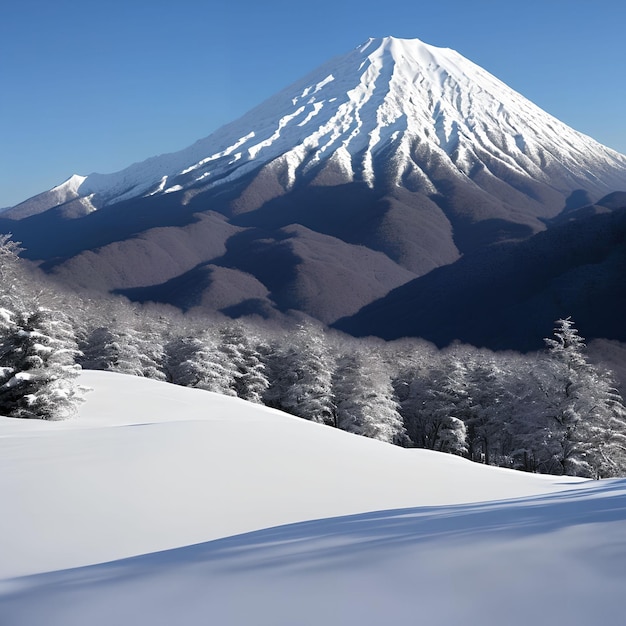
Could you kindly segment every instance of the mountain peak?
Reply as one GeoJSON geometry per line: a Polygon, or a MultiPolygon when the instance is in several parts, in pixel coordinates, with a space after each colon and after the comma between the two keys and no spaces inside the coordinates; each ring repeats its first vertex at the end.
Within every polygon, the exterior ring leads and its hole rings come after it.
{"type": "Polygon", "coordinates": [[[393,36],[386,36],[382,37],[372,37],[355,48],[361,52],[376,50],[385,50],[390,52],[395,56],[401,56],[403,53],[414,54],[420,51],[428,53],[435,54],[439,51],[449,51],[454,52],[449,48],[438,47],[428,44],[417,38],[400,38],[393,36]]]}
{"type": "Polygon", "coordinates": [[[200,185],[207,187],[228,182],[270,161],[280,159],[286,187],[291,187],[299,176],[311,172],[326,160],[332,160],[347,182],[360,179],[372,187],[377,181],[376,154],[391,150],[398,185],[408,175],[426,189],[429,185],[422,166],[415,164],[411,155],[416,149],[447,161],[459,175],[471,178],[476,169],[485,166],[486,155],[503,163],[518,176],[548,180],[546,167],[558,171],[558,179],[567,179],[563,187],[597,188],[601,195],[615,188],[614,175],[610,181],[597,180],[588,172],[600,169],[625,169],[625,158],[562,124],[454,50],[432,46],[418,39],[371,38],[355,50],[319,68],[229,125],[179,153],[157,157],[131,167],[117,175],[88,177],[80,192],[93,193],[105,204],[139,195],[168,193],[200,185]]]}
{"type": "Polygon", "coordinates": [[[76,174],[74,174],[64,182],[50,190],[52,192],[57,192],[62,196],[66,194],[78,194],[78,190],[82,184],[83,184],[87,177],[76,174]]]}
{"type": "Polygon", "coordinates": [[[303,178],[312,177],[325,163],[331,163],[339,182],[362,181],[372,188],[379,184],[405,186],[430,194],[438,193],[431,170],[442,165],[454,175],[476,185],[479,174],[501,178],[504,169],[507,179],[536,179],[566,195],[578,187],[602,195],[623,186],[626,158],[562,124],[478,66],[451,49],[432,46],[417,39],[403,39],[387,36],[369,39],[346,55],[327,63],[230,124],[182,151],[151,158],[112,175],[91,174],[71,191],[90,198],[96,208],[137,197],[204,190],[232,182],[272,162],[286,191],[303,178]]]}

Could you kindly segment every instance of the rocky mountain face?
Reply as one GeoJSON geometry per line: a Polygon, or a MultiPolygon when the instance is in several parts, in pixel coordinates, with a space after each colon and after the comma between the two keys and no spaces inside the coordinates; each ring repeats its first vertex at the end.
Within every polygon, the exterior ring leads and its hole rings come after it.
{"type": "MultiPolygon", "coordinates": [[[[354,316],[367,304],[383,312],[375,324],[369,312],[339,324],[350,331],[385,334],[379,326],[395,325],[394,316],[419,309],[425,317],[423,298],[447,292],[450,271],[462,271],[455,279],[472,291],[468,281],[482,280],[489,292],[489,275],[503,250],[519,250],[537,240],[537,254],[551,246],[563,247],[557,232],[566,232],[572,222],[597,219],[620,208],[619,196],[607,201],[607,194],[626,188],[626,158],[563,124],[457,53],[412,40],[373,39],[318,69],[232,123],[178,153],[157,156],[110,175],[73,176],[63,184],[0,214],[0,232],[11,232],[26,248],[25,254],[57,279],[81,288],[122,293],[133,299],[169,302],[186,310],[219,311],[232,316],[280,317],[290,311],[300,311],[328,324],[354,316]],[[429,290],[403,305],[403,294],[417,284],[430,284],[429,290]]],[[[460,305],[458,295],[441,299],[441,306],[460,305]]],[[[398,325],[412,334],[422,334],[422,325],[398,325]]]]}

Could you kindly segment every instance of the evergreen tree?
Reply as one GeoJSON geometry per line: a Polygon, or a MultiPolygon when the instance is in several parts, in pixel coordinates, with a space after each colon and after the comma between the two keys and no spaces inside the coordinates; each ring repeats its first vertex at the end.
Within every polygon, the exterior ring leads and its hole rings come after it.
{"type": "Polygon", "coordinates": [[[334,360],[321,330],[313,325],[306,324],[300,326],[297,332],[273,343],[268,358],[270,386],[264,397],[265,402],[270,406],[309,420],[330,425],[336,426],[335,409],[332,390],[332,374],[334,367],[334,360]]]}
{"type": "Polygon", "coordinates": [[[232,396],[236,395],[233,385],[233,368],[226,362],[224,354],[219,351],[217,340],[210,332],[202,332],[197,336],[185,336],[174,339],[166,345],[168,379],[175,384],[202,389],[213,392],[232,396]]]}
{"type": "Polygon", "coordinates": [[[545,339],[548,355],[543,367],[535,371],[534,375],[543,400],[543,448],[540,453],[539,470],[548,473],[598,477],[615,474],[623,471],[623,444],[626,431],[625,412],[621,398],[613,388],[611,379],[588,362],[584,353],[585,345],[571,319],[557,320],[553,338],[545,339]]]}
{"type": "Polygon", "coordinates": [[[265,366],[258,351],[249,338],[249,334],[240,324],[227,324],[220,329],[220,349],[230,367],[231,373],[231,387],[238,397],[251,402],[262,403],[264,394],[269,386],[269,382],[265,372],[265,366]]]}
{"type": "Polygon", "coordinates": [[[155,380],[166,381],[165,362],[166,358],[164,346],[169,330],[167,322],[164,318],[154,318],[148,315],[137,314],[134,326],[129,329],[133,343],[139,355],[141,371],[141,376],[155,380]]]}
{"type": "Polygon", "coordinates": [[[470,459],[488,464],[507,466],[511,464],[510,450],[511,442],[509,432],[511,414],[519,400],[519,389],[510,390],[509,387],[513,382],[509,375],[511,371],[507,366],[508,357],[500,357],[487,353],[477,353],[465,360],[467,371],[467,404],[464,419],[467,429],[468,455],[470,459]]]}
{"type": "Polygon", "coordinates": [[[62,419],[74,414],[82,397],[82,390],[75,381],[81,368],[74,363],[78,352],[72,328],[59,312],[40,307],[32,312],[18,312],[13,317],[9,328],[5,330],[0,349],[0,413],[14,417],[49,419],[62,419]]]}
{"type": "Polygon", "coordinates": [[[143,376],[143,365],[140,352],[136,343],[134,333],[120,329],[112,329],[108,327],[99,327],[92,330],[87,337],[82,347],[81,366],[88,369],[117,372],[137,376],[143,376]]]}
{"type": "Polygon", "coordinates": [[[397,403],[394,398],[394,391],[389,373],[385,368],[381,360],[374,354],[366,354],[357,351],[342,355],[338,360],[333,379],[333,388],[336,405],[336,418],[338,428],[357,434],[399,445],[405,444],[407,437],[397,403]]]}
{"type": "Polygon", "coordinates": [[[585,461],[589,465],[591,477],[596,479],[622,476],[626,475],[626,408],[619,392],[615,389],[611,374],[607,372],[601,372],[594,368],[589,381],[593,391],[592,398],[593,404],[590,408],[590,419],[585,423],[583,428],[584,436],[589,445],[586,451],[585,461]]]}
{"type": "Polygon", "coordinates": [[[32,286],[33,282],[27,274],[19,258],[19,254],[22,249],[17,242],[12,241],[11,235],[0,235],[0,332],[5,324],[10,325],[10,318],[19,311],[33,310],[35,306],[36,295],[32,286]]]}
{"type": "MultiPolygon", "coordinates": [[[[86,369],[110,371],[160,380],[165,380],[165,351],[163,345],[167,330],[167,325],[149,318],[127,305],[112,300],[107,309],[110,315],[104,325],[83,330],[80,346],[82,354],[80,364],[86,369]]],[[[98,315],[95,320],[96,324],[102,322],[102,316],[98,315]]]]}
{"type": "Polygon", "coordinates": [[[82,397],[82,390],[76,381],[80,368],[74,363],[78,352],[73,330],[67,319],[61,312],[42,305],[45,300],[54,301],[40,286],[36,275],[27,271],[18,257],[21,248],[6,235],[1,235],[0,240],[0,414],[15,417],[50,419],[59,419],[73,415],[82,397]]]}

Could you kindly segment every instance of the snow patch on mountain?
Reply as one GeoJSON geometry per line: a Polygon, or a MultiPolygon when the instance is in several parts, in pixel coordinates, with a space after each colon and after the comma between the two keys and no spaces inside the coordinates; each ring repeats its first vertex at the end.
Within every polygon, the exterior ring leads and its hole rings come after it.
{"type": "Polygon", "coordinates": [[[157,188],[148,194],[148,195],[152,196],[164,191],[166,187],[167,179],[168,181],[168,176],[166,175],[167,176],[163,176],[157,188]]]}
{"type": "Polygon", "coordinates": [[[64,201],[71,197],[76,197],[79,195],[78,191],[86,179],[87,177],[74,174],[63,183],[51,189],[50,192],[56,194],[61,200],[59,201],[64,201]]]}

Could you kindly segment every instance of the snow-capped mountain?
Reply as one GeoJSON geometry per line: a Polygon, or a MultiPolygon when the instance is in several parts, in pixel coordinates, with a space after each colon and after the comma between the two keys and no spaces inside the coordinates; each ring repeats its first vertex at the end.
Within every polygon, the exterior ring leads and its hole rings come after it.
{"type": "Polygon", "coordinates": [[[626,186],[626,157],[569,128],[457,52],[410,40],[389,37],[369,40],[341,58],[336,58],[208,137],[179,152],[154,157],[115,173],[71,177],[68,181],[1,214],[0,229],[13,232],[24,244],[31,258],[46,261],[44,267],[73,284],[108,290],[121,290],[132,298],[164,300],[186,308],[210,308],[236,315],[298,309],[327,322],[349,315],[393,288],[496,242],[525,239],[546,228],[546,223],[566,209],[572,211],[626,186]]]}
{"type": "Polygon", "coordinates": [[[328,63],[237,120],[180,152],[155,157],[113,174],[92,174],[86,177],[74,176],[47,194],[57,204],[81,196],[99,207],[132,198],[221,185],[236,179],[266,163],[273,162],[283,175],[282,183],[287,190],[322,163],[334,162],[344,181],[362,180],[372,188],[379,179],[437,194],[437,187],[420,161],[420,153],[440,158],[456,176],[472,180],[481,169],[490,170],[490,160],[518,177],[542,181],[564,193],[579,187],[592,191],[607,192],[625,184],[626,158],[562,124],[494,77],[453,50],[434,47],[418,41],[387,38],[369,40],[345,56],[328,63]],[[389,160],[384,167],[375,167],[376,158],[385,152],[389,160]]]}

